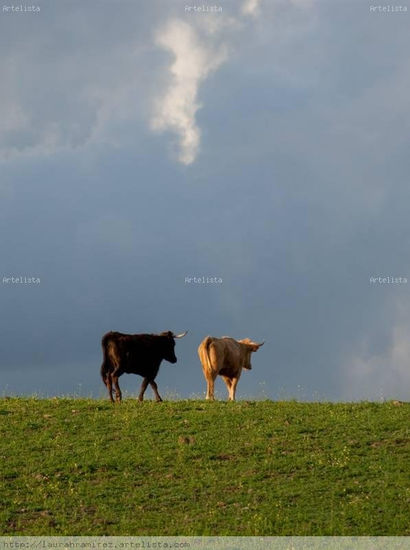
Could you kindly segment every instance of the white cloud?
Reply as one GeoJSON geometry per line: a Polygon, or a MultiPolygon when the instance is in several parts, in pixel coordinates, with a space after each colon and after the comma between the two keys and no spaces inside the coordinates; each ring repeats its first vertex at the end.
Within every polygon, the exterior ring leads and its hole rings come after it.
{"type": "Polygon", "coordinates": [[[180,137],[180,151],[179,160],[184,164],[189,165],[194,161],[198,152],[200,140],[200,130],[195,120],[196,113],[201,106],[198,100],[198,93],[199,87],[209,74],[221,65],[226,58],[226,49],[223,45],[218,47],[209,40],[205,42],[201,37],[198,29],[179,19],[173,19],[166,24],[157,35],[156,41],[159,46],[172,53],[174,58],[170,67],[171,81],[164,95],[156,102],[152,125],[153,129],[162,131],[168,129],[173,131],[180,137]]]}
{"type": "Polygon", "coordinates": [[[377,399],[397,399],[408,400],[410,388],[410,324],[404,324],[393,327],[391,334],[391,344],[385,352],[377,355],[369,355],[367,342],[362,342],[362,349],[348,361],[343,370],[345,379],[344,398],[349,400],[362,399],[372,400],[377,399]]]}
{"type": "MultiPolygon", "coordinates": [[[[179,19],[171,19],[160,29],[156,36],[157,45],[174,55],[169,70],[171,78],[165,91],[162,92],[154,103],[151,125],[152,129],[162,132],[169,130],[179,137],[179,162],[189,165],[194,162],[199,151],[201,132],[196,120],[196,113],[202,106],[198,99],[199,89],[204,80],[228,58],[229,31],[238,31],[244,28],[244,22],[247,17],[258,18],[261,10],[261,0],[244,0],[236,16],[207,15],[198,17],[190,16],[189,22],[179,19]]],[[[287,0],[290,5],[309,5],[313,0],[287,0]]]]}
{"type": "Polygon", "coordinates": [[[242,13],[245,15],[249,15],[255,17],[259,15],[260,5],[260,0],[246,0],[243,5],[242,8],[242,13]]]}
{"type": "MultiPolygon", "coordinates": [[[[229,45],[234,43],[233,34],[245,29],[245,21],[260,15],[261,0],[242,0],[235,14],[222,13],[191,14],[183,20],[174,18],[161,11],[162,24],[157,27],[157,17],[152,14],[152,23],[158,30],[155,43],[172,56],[168,69],[168,80],[165,88],[162,71],[152,70],[151,58],[155,53],[141,29],[123,34],[112,34],[113,48],[106,50],[107,35],[99,32],[86,38],[83,27],[76,28],[76,36],[68,41],[62,41],[56,55],[47,55],[52,49],[48,46],[58,41],[57,30],[44,29],[44,41],[37,40],[33,31],[32,47],[28,50],[15,41],[9,39],[10,51],[3,53],[0,59],[0,71],[2,75],[2,95],[0,107],[0,161],[22,156],[49,155],[59,150],[84,148],[91,143],[101,142],[121,146],[127,133],[120,130],[121,124],[130,124],[150,118],[151,127],[159,131],[170,131],[178,137],[180,162],[188,165],[194,162],[200,148],[201,132],[197,122],[197,114],[202,105],[199,99],[200,87],[207,78],[228,59],[229,45]],[[152,105],[153,89],[161,91],[152,105]]],[[[285,0],[291,4],[308,0],[285,0]]],[[[75,10],[70,16],[76,17],[75,10]]]]}
{"type": "MultiPolygon", "coordinates": [[[[151,124],[153,130],[162,131],[170,130],[179,137],[179,162],[188,165],[194,162],[199,151],[201,132],[196,120],[196,113],[202,106],[198,99],[199,89],[204,80],[228,58],[229,31],[237,31],[243,27],[240,16],[236,17],[231,17],[216,15],[197,18],[192,17],[189,23],[180,19],[171,19],[160,29],[156,36],[156,44],[172,54],[173,60],[169,68],[171,79],[166,89],[155,102],[151,124]],[[222,31],[224,40],[221,41],[222,31]]],[[[260,9],[260,0],[246,0],[241,6],[241,16],[258,17],[260,9]]]]}

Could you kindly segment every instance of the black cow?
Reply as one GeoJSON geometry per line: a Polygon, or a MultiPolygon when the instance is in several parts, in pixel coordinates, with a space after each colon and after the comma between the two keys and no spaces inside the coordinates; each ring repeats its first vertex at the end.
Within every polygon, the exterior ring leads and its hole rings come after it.
{"type": "Polygon", "coordinates": [[[102,379],[108,390],[110,400],[114,402],[112,393],[114,384],[117,403],[122,401],[122,394],[117,379],[124,373],[133,373],[142,376],[143,380],[138,399],[143,402],[144,393],[149,383],[153,390],[157,401],[162,401],[155,381],[162,359],[174,364],[178,361],[174,353],[175,339],[183,337],[187,332],[177,335],[168,330],[159,334],[137,334],[133,335],[116,332],[109,332],[102,337],[103,361],[101,368],[102,379]]]}

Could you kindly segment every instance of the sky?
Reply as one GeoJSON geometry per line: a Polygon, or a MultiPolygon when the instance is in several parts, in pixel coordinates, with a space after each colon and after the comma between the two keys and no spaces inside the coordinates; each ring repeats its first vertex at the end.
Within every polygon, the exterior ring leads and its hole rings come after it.
{"type": "MultiPolygon", "coordinates": [[[[100,339],[110,329],[128,333],[190,332],[176,343],[177,364],[163,362],[156,382],[164,398],[204,398],[206,387],[196,349],[205,336],[228,336],[266,342],[252,358],[253,371],[242,373],[236,398],[348,401],[410,398],[410,144],[410,10],[382,11],[367,1],[275,0],[226,0],[195,4],[177,0],[61,1],[34,2],[37,11],[0,8],[0,395],[79,395],[107,398],[99,373],[102,357],[100,339]],[[192,278],[216,278],[218,282],[196,283],[192,278]],[[35,282],[12,282],[12,277],[35,282]]],[[[119,381],[126,396],[136,396],[142,378],[125,374],[119,381]]],[[[222,379],[216,385],[218,399],[227,398],[222,379]]]]}

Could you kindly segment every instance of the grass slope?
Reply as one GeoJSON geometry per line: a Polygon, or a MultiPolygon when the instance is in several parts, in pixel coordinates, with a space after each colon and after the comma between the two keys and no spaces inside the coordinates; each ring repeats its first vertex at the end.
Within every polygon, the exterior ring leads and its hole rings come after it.
{"type": "Polygon", "coordinates": [[[409,535],[409,405],[395,402],[344,404],[283,402],[223,402],[183,401],[162,403],[126,401],[120,406],[89,399],[68,399],[0,398],[0,426],[1,448],[0,522],[2,535],[336,535],[409,535]]]}

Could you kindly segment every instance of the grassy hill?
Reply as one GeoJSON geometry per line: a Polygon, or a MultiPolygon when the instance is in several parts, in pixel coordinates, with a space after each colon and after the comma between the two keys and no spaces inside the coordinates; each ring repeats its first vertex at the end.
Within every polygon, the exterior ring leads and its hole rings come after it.
{"type": "Polygon", "coordinates": [[[281,402],[226,402],[182,401],[157,403],[126,400],[120,406],[97,400],[58,398],[51,399],[3,398],[0,402],[1,478],[0,491],[1,535],[356,535],[409,535],[409,431],[410,405],[396,402],[347,404],[281,402]]]}

